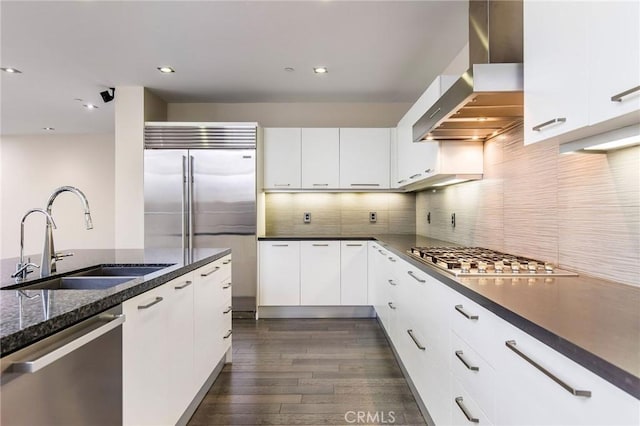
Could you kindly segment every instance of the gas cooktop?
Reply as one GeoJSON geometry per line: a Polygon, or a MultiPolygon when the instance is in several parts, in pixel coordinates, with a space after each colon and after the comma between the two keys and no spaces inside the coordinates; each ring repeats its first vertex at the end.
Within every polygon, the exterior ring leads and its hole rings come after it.
{"type": "Polygon", "coordinates": [[[532,259],[508,254],[480,247],[454,247],[443,246],[439,247],[414,247],[407,251],[412,256],[427,264],[434,266],[456,276],[513,276],[578,276],[573,272],[559,269],[553,264],[532,259]]]}

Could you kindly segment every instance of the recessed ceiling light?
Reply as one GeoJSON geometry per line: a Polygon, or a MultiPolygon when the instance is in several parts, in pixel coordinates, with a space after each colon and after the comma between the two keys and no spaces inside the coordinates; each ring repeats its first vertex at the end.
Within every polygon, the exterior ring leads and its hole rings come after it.
{"type": "Polygon", "coordinates": [[[283,69],[287,72],[292,72],[296,70],[292,67],[286,67],[283,69]]]}
{"type": "Polygon", "coordinates": [[[2,67],[0,70],[1,70],[7,73],[13,73],[17,74],[22,73],[21,71],[15,68],[9,67],[2,67]]]}
{"type": "Polygon", "coordinates": [[[90,110],[93,109],[97,109],[98,107],[96,105],[89,103],[83,105],[84,107],[90,110]]]}
{"type": "Polygon", "coordinates": [[[56,129],[52,127],[43,127],[42,129],[46,131],[53,131],[56,129]]]}
{"type": "Polygon", "coordinates": [[[434,139],[435,138],[431,135],[429,135],[426,137],[427,138],[425,139],[430,141],[434,139]]]}
{"type": "Polygon", "coordinates": [[[328,71],[327,67],[314,67],[313,69],[315,74],[323,74],[328,73],[328,71]]]}
{"type": "Polygon", "coordinates": [[[172,67],[166,66],[162,66],[157,68],[161,73],[175,73],[175,71],[172,67]]]}

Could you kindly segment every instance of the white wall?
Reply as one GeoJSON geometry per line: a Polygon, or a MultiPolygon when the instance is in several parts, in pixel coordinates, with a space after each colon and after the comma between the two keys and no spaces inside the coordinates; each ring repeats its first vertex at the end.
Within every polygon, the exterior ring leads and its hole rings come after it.
{"type": "MultiPolygon", "coordinates": [[[[54,202],[52,213],[59,228],[53,232],[57,251],[87,248],[112,248],[114,244],[114,135],[58,135],[3,136],[0,146],[0,203],[2,207],[0,243],[2,258],[19,256],[20,220],[29,208],[45,208],[49,197],[53,190],[64,185],[76,186],[83,191],[88,198],[92,214],[94,229],[88,231],[84,229],[83,211],[79,200],[72,193],[63,193],[54,202]]],[[[25,225],[25,253],[39,255],[33,261],[39,264],[44,235],[44,216],[36,213],[29,216],[25,225]]]]}

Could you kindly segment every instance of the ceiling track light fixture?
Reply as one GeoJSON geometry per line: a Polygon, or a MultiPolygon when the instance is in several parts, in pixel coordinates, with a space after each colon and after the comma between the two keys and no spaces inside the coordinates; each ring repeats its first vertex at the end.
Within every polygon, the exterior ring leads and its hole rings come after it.
{"type": "Polygon", "coordinates": [[[90,103],[88,103],[83,105],[86,109],[91,110],[96,109],[99,107],[95,105],[90,103]]]}
{"type": "Polygon", "coordinates": [[[53,131],[56,129],[52,127],[43,127],[42,130],[49,131],[53,131]]]}
{"type": "Polygon", "coordinates": [[[15,68],[11,67],[2,67],[0,70],[10,74],[18,74],[22,73],[21,71],[15,68]]]}
{"type": "Polygon", "coordinates": [[[100,94],[105,104],[106,103],[110,102],[114,99],[115,95],[115,88],[108,88],[110,89],[100,92],[100,94]]]}
{"type": "Polygon", "coordinates": [[[319,74],[324,74],[328,73],[328,68],[323,66],[319,67],[314,67],[313,69],[314,73],[319,74]]]}
{"type": "Polygon", "coordinates": [[[175,73],[175,71],[172,67],[166,66],[161,66],[156,68],[162,73],[175,73]]]}

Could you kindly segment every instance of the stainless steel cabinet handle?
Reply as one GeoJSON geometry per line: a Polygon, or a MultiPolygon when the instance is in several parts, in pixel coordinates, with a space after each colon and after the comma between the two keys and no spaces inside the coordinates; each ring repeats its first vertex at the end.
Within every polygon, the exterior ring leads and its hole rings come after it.
{"type": "Polygon", "coordinates": [[[419,177],[423,174],[420,173],[417,173],[417,174],[412,175],[408,178],[410,179],[417,178],[415,177],[419,177]]]}
{"type": "Polygon", "coordinates": [[[225,261],[224,260],[223,265],[226,265],[232,262],[232,260],[230,259],[225,261]]]}
{"type": "Polygon", "coordinates": [[[346,246],[351,247],[360,247],[364,244],[353,244],[349,243],[347,244],[346,245],[346,246]]]}
{"type": "Polygon", "coordinates": [[[232,312],[232,308],[230,305],[227,310],[223,311],[223,314],[227,314],[231,312],[232,312]]]}
{"type": "Polygon", "coordinates": [[[402,184],[402,183],[406,182],[406,179],[401,179],[403,180],[397,181],[398,184],[402,184]]]}
{"type": "Polygon", "coordinates": [[[138,309],[140,310],[147,309],[163,301],[163,298],[161,297],[156,297],[155,300],[145,305],[138,305],[137,308],[138,309]]]}
{"type": "Polygon", "coordinates": [[[466,318],[472,320],[478,320],[479,318],[479,316],[470,314],[464,311],[463,306],[464,305],[455,305],[455,310],[459,312],[461,314],[466,318]]]}
{"type": "Polygon", "coordinates": [[[408,271],[407,273],[413,278],[417,281],[421,283],[426,283],[426,280],[424,280],[416,276],[413,272],[414,271],[408,271]]]}
{"type": "Polygon", "coordinates": [[[392,302],[388,302],[388,306],[392,309],[394,310],[397,309],[393,304],[392,302]]]}
{"type": "Polygon", "coordinates": [[[126,318],[124,314],[114,315],[105,314],[98,317],[97,320],[100,322],[108,321],[105,324],[86,333],[64,345],[54,349],[34,360],[17,362],[12,363],[10,368],[12,372],[21,373],[34,373],[49,365],[55,361],[123,324],[126,318]]]}
{"type": "Polygon", "coordinates": [[[479,423],[479,419],[472,416],[468,409],[464,406],[463,401],[463,397],[456,397],[455,400],[456,403],[465,416],[469,422],[475,423],[479,423]]]}
{"type": "Polygon", "coordinates": [[[225,339],[229,338],[232,334],[232,330],[229,330],[225,336],[222,337],[225,339]]]}
{"type": "Polygon", "coordinates": [[[318,184],[315,183],[311,185],[314,186],[323,187],[327,187],[330,185],[328,184],[318,184]]]}
{"type": "Polygon", "coordinates": [[[419,349],[424,351],[426,349],[417,339],[413,333],[413,331],[412,329],[408,329],[407,332],[414,342],[418,348],[419,349]]]}
{"type": "Polygon", "coordinates": [[[275,247],[287,247],[290,245],[286,244],[273,244],[270,246],[275,247]]]}
{"type": "Polygon", "coordinates": [[[232,287],[232,283],[229,283],[229,284],[222,287],[222,289],[227,289],[232,287]]]}
{"type": "Polygon", "coordinates": [[[381,250],[378,250],[380,254],[383,254],[381,255],[386,256],[387,254],[387,253],[381,250]]]}
{"type": "Polygon", "coordinates": [[[437,110],[432,113],[429,117],[429,119],[433,118],[436,115],[441,111],[441,108],[438,108],[437,110]]]}
{"type": "Polygon", "coordinates": [[[188,280],[182,285],[177,286],[173,287],[177,290],[180,290],[185,288],[192,284],[192,281],[188,280]]]}
{"type": "Polygon", "coordinates": [[[389,279],[388,281],[390,285],[395,286],[397,286],[397,282],[396,284],[392,279],[389,279]]]}
{"type": "Polygon", "coordinates": [[[219,265],[218,267],[217,265],[214,269],[206,273],[202,273],[201,276],[202,277],[206,277],[212,274],[220,269],[219,265]]]}
{"type": "Polygon", "coordinates": [[[518,349],[515,340],[509,340],[504,343],[507,347],[540,371],[548,377],[558,384],[570,393],[576,396],[587,397],[591,397],[591,391],[585,390],[578,390],[572,387],[549,371],[518,349]]]}
{"type": "Polygon", "coordinates": [[[429,168],[425,170],[425,173],[430,173],[433,171],[431,170],[433,169],[429,168]]]}
{"type": "Polygon", "coordinates": [[[396,262],[398,260],[394,259],[396,258],[388,257],[388,260],[392,262],[396,262]]]}
{"type": "Polygon", "coordinates": [[[372,187],[376,187],[380,186],[380,184],[374,183],[353,183],[349,185],[352,186],[357,186],[372,187]]]}
{"type": "Polygon", "coordinates": [[[327,247],[330,245],[328,244],[312,244],[312,246],[317,247],[327,247]]]}
{"type": "Polygon", "coordinates": [[[562,117],[563,118],[555,118],[545,122],[537,125],[533,127],[532,128],[533,131],[539,131],[543,128],[553,124],[560,123],[564,123],[566,122],[566,118],[562,117]]]}
{"type": "Polygon", "coordinates": [[[288,187],[292,184],[286,183],[288,184],[274,184],[274,187],[288,187]]]}
{"type": "Polygon", "coordinates": [[[457,350],[459,351],[455,351],[455,354],[458,359],[464,364],[466,368],[472,371],[479,371],[479,367],[469,364],[463,357],[463,351],[461,350],[457,350]]]}
{"type": "Polygon", "coordinates": [[[623,100],[622,98],[626,96],[635,92],[640,91],[640,86],[637,86],[632,88],[612,96],[611,99],[612,102],[622,102],[623,100]]]}

